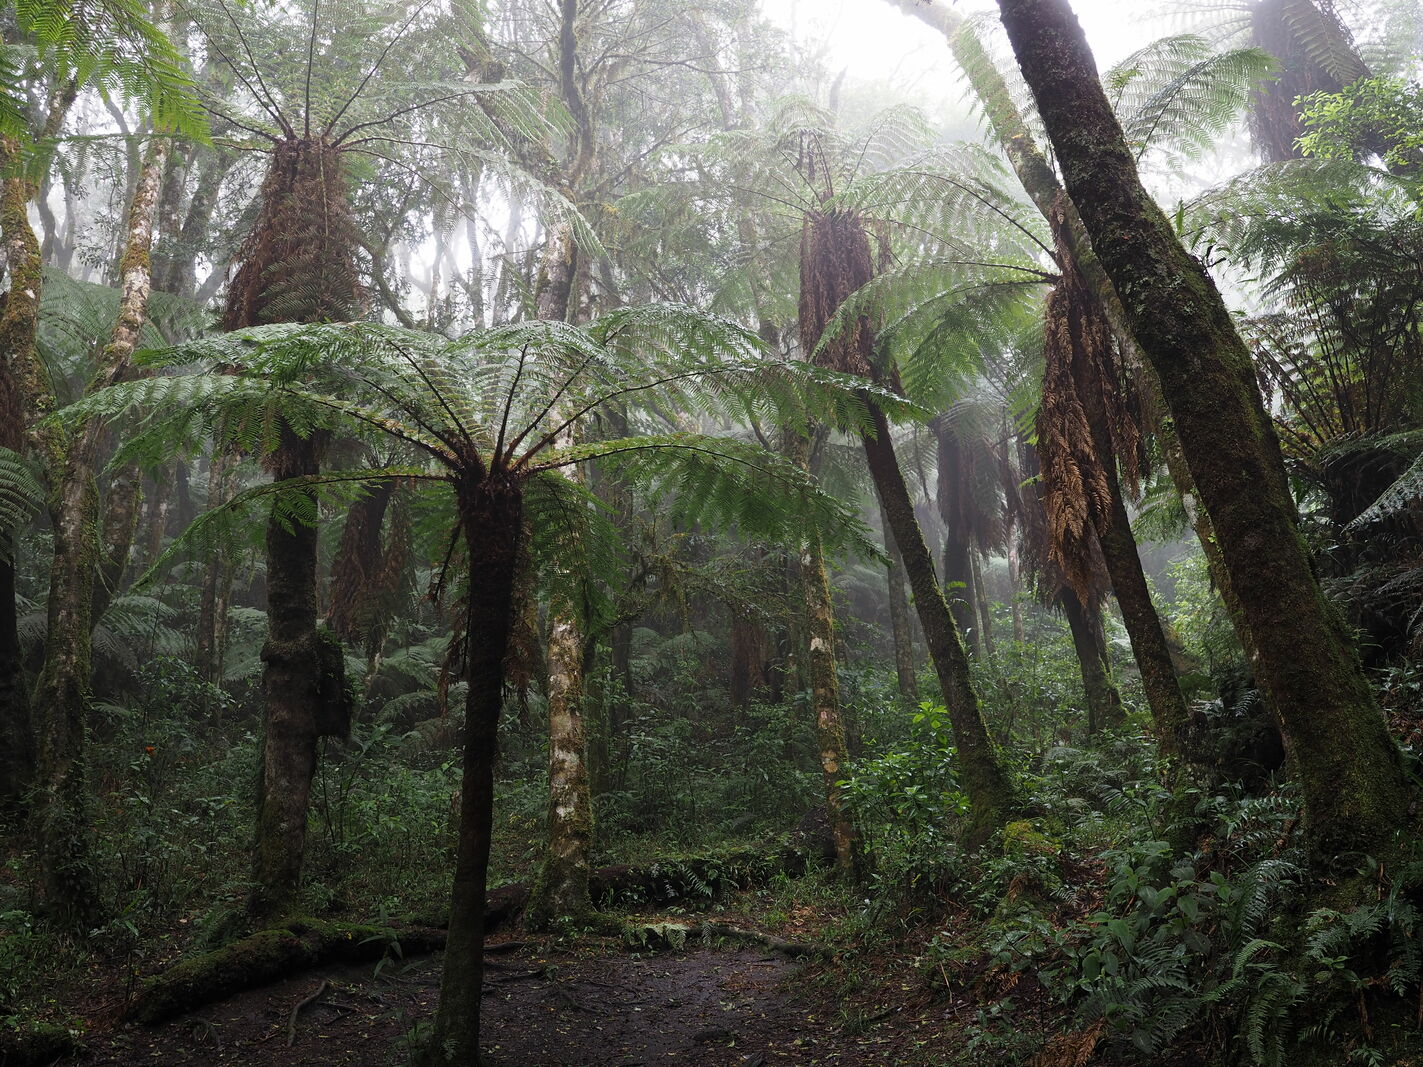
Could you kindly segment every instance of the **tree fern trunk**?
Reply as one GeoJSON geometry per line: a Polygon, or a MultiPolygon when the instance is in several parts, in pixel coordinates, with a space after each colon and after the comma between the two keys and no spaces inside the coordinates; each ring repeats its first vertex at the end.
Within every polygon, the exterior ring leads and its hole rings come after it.
{"type": "Polygon", "coordinates": [[[1071,588],[1064,586],[1060,595],[1060,602],[1066,617],[1079,665],[1086,698],[1088,719],[1087,729],[1090,736],[1119,725],[1126,719],[1120,693],[1112,679],[1100,607],[1086,607],[1071,588]]]}
{"type": "Polygon", "coordinates": [[[479,1036],[484,963],[483,956],[484,916],[493,813],[493,776],[504,683],[504,664],[509,638],[521,524],[521,499],[513,488],[500,485],[461,486],[459,511],[470,563],[466,634],[466,679],[468,684],[458,839],[449,928],[434,1032],[421,1061],[455,1067],[476,1067],[480,1063],[479,1036]]]}

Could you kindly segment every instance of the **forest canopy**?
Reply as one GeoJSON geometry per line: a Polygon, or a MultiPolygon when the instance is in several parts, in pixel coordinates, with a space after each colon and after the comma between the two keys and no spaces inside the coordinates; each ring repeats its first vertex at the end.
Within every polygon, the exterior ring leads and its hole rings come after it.
{"type": "Polygon", "coordinates": [[[1397,1065],[1423,1054],[1423,866],[1418,825],[1423,663],[1423,8],[1414,0],[1151,0],[1126,29],[1094,0],[843,0],[852,42],[772,0],[24,0],[4,20],[0,84],[0,1064],[646,1064],[1397,1065]]]}

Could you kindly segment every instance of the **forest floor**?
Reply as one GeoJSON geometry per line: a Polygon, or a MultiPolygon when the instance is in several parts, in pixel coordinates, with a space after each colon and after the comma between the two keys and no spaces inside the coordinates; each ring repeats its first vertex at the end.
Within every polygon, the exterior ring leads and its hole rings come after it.
{"type": "MultiPolygon", "coordinates": [[[[981,1004],[973,993],[928,995],[904,959],[855,960],[853,990],[843,979],[846,971],[835,957],[795,959],[762,946],[694,940],[678,951],[636,951],[617,939],[585,935],[573,941],[510,941],[490,956],[483,1012],[484,1044],[494,1067],[626,1067],[680,1063],[718,1067],[774,1065],[939,1064],[962,1061],[964,1026],[978,1017],[981,1004]]],[[[152,1028],[114,1024],[115,1000],[96,989],[86,1052],[61,1062],[74,1067],[133,1065],[200,1067],[383,1067],[406,1062],[410,1037],[431,1019],[438,999],[440,957],[428,956],[403,961],[319,968],[243,993],[152,1028]]],[[[687,915],[642,915],[637,923],[697,922],[687,915]]],[[[755,920],[719,911],[716,919],[750,926],[755,920]]],[[[807,939],[818,933],[813,916],[800,925],[807,939]]]]}

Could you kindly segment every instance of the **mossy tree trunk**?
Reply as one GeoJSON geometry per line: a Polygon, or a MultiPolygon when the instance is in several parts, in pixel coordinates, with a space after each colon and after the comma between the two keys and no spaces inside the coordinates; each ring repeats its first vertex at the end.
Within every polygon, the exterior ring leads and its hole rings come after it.
{"type": "Polygon", "coordinates": [[[1067,0],[999,0],[1001,17],[1061,165],[1067,188],[1102,265],[1120,295],[1132,333],[1157,374],[1189,468],[1214,526],[1227,572],[1256,645],[1256,676],[1281,729],[1301,789],[1311,857],[1323,868],[1345,854],[1385,854],[1407,816],[1410,794],[1399,758],[1340,616],[1324,598],[1303,540],[1277,440],[1264,407],[1249,353],[1205,267],[1182,247],[1166,218],[1141,185],[1134,156],[1107,101],[1086,39],[1067,0]]]}
{"type": "MultiPolygon", "coordinates": [[[[89,857],[89,802],[85,770],[85,752],[91,685],[93,606],[100,554],[98,491],[96,481],[103,431],[102,421],[95,417],[76,427],[48,429],[45,457],[51,492],[49,504],[53,541],[44,664],[36,691],[36,705],[46,710],[41,749],[41,855],[47,904],[72,924],[88,925],[98,916],[97,877],[89,857]]],[[[122,287],[118,317],[87,390],[93,392],[122,380],[145,322],[151,287],[151,251],[156,203],[169,143],[165,137],[152,140],[135,180],[120,271],[122,287]]]]}
{"type": "Polygon", "coordinates": [[[1063,587],[1060,602],[1067,621],[1078,661],[1086,698],[1089,736],[1123,723],[1125,716],[1121,696],[1112,678],[1100,607],[1084,605],[1072,588],[1063,587]]]}
{"type": "Polygon", "coordinates": [[[460,520],[470,562],[466,634],[466,718],[463,750],[459,832],[447,945],[433,1035],[422,1055],[423,1062],[461,1067],[476,1067],[481,1061],[479,1047],[480,1015],[484,968],[483,947],[487,873],[492,834],[494,769],[499,719],[503,702],[505,656],[509,642],[522,517],[522,500],[516,487],[490,480],[472,481],[457,486],[460,520]]]}
{"type": "MultiPolygon", "coordinates": [[[[38,188],[26,174],[34,165],[17,139],[0,138],[0,227],[9,285],[0,305],[0,445],[22,456],[31,455],[53,468],[63,457],[50,451],[53,435],[39,429],[40,420],[52,411],[54,398],[37,349],[43,262],[38,238],[29,221],[29,208],[38,188]]],[[[18,806],[39,777],[40,748],[29,685],[19,643],[14,531],[0,537],[0,747],[0,806],[18,806]]],[[[42,144],[58,134],[78,91],[74,80],[54,89],[43,129],[35,139],[42,144]]]]}
{"type": "Polygon", "coordinates": [[[972,535],[963,517],[965,502],[956,498],[964,485],[960,470],[963,460],[961,444],[948,419],[942,416],[932,424],[937,446],[937,506],[945,528],[943,555],[943,589],[956,625],[974,655],[981,658],[984,652],[976,610],[977,595],[972,558],[972,535]]]}

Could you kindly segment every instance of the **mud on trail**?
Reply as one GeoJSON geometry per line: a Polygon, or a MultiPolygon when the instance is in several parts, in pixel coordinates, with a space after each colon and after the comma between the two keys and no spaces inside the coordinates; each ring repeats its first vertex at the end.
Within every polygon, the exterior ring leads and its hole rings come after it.
{"type": "MultiPolygon", "coordinates": [[[[697,948],[675,953],[587,955],[542,953],[528,946],[519,952],[492,957],[486,980],[483,1019],[484,1046],[492,1067],[640,1067],[655,1064],[758,1067],[777,1064],[875,1064],[902,1061],[903,1035],[875,1028],[852,1036],[842,1033],[836,1002],[817,997],[801,979],[802,965],[759,948],[697,948]]],[[[406,1034],[432,1017],[438,996],[440,958],[427,957],[375,971],[371,965],[327,967],[239,995],[155,1027],[127,1026],[88,1035],[88,1053],[62,1061],[66,1066],[183,1067],[374,1067],[407,1062],[406,1034]]]]}

